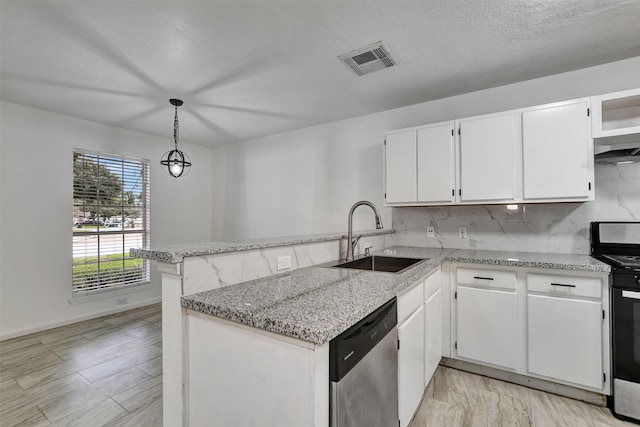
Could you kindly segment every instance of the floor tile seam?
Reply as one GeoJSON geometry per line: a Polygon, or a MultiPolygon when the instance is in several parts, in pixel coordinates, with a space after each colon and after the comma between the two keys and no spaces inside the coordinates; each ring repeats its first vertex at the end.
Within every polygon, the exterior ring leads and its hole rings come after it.
{"type": "MultiPolygon", "coordinates": [[[[4,359],[9,359],[17,356],[14,354],[10,356],[12,357],[8,357],[2,358],[4,357],[0,356],[0,369],[5,368],[14,364],[20,363],[24,363],[24,358],[18,358],[19,360],[15,362],[8,365],[7,364],[7,360],[1,360],[4,359]]],[[[44,353],[47,351],[52,351],[47,348],[43,346],[42,347],[42,348],[27,350],[23,348],[19,350],[16,350],[16,352],[23,351],[28,351],[30,354],[32,350],[33,350],[44,353]]]]}
{"type": "Polygon", "coordinates": [[[53,424],[53,421],[48,418],[44,412],[40,407],[41,406],[37,405],[35,406],[42,416],[46,419],[49,424],[53,424]]]}
{"type": "Polygon", "coordinates": [[[130,411],[128,410],[123,406],[118,401],[113,398],[113,396],[107,396],[109,397],[107,398],[111,400],[123,409],[126,413],[126,415],[130,414],[136,411],[130,411]]]}
{"type": "MultiPolygon", "coordinates": [[[[79,373],[82,370],[87,369],[109,361],[113,360],[118,357],[114,355],[114,359],[110,359],[106,361],[96,362],[90,366],[85,367],[81,369],[74,369],[70,371],[66,374],[56,378],[51,379],[47,381],[42,381],[35,383],[32,387],[26,388],[22,387],[20,383],[20,379],[24,378],[31,374],[58,366],[59,365],[54,365],[45,367],[32,372],[17,379],[16,378],[16,382],[21,386],[25,392],[31,390],[35,387],[42,385],[45,385],[51,382],[63,379],[63,378],[68,377],[75,374],[83,375],[79,373]]],[[[66,361],[63,363],[68,363],[71,361],[66,361]]]]}
{"type": "Polygon", "coordinates": [[[22,351],[29,351],[29,347],[43,346],[42,345],[42,344],[38,342],[37,344],[31,344],[33,345],[18,348],[5,351],[1,353],[0,354],[0,362],[4,359],[10,358],[11,357],[16,355],[13,353],[18,353],[22,351]]]}
{"type": "Polygon", "coordinates": [[[112,375],[102,378],[94,383],[91,383],[87,385],[90,388],[95,385],[99,385],[101,381],[106,381],[115,376],[131,370],[135,369],[148,378],[146,378],[143,382],[134,384],[120,390],[115,393],[111,394],[107,393],[104,395],[111,397],[128,390],[153,378],[153,377],[148,374],[135,366],[127,368],[123,370],[112,374],[112,375]]]}
{"type": "MultiPolygon", "coordinates": [[[[50,360],[40,366],[36,366],[35,368],[30,368],[28,369],[38,370],[47,368],[51,367],[65,363],[65,360],[56,354],[50,351],[51,355],[46,355],[47,357],[54,356],[59,360],[55,361],[50,360]]],[[[25,361],[19,363],[11,364],[14,366],[5,367],[7,371],[15,370],[20,371],[20,367],[25,365],[25,361]]],[[[18,379],[14,376],[10,378],[18,379]]],[[[27,372],[32,372],[34,371],[27,370],[27,372]]],[[[47,359],[42,358],[45,360],[47,359]]]]}
{"type": "MultiPolygon", "coordinates": [[[[130,332],[125,330],[121,330],[122,326],[122,325],[119,326],[113,327],[115,328],[107,333],[116,332],[117,332],[118,336],[125,336],[129,338],[133,338],[138,339],[139,337],[135,335],[130,333],[130,332]]],[[[100,338],[104,335],[100,335],[92,339],[90,338],[86,338],[88,339],[92,342],[99,339],[100,338]]]]}
{"type": "MultiPolygon", "coordinates": [[[[69,355],[73,358],[66,359],[59,354],[54,351],[55,354],[60,358],[66,362],[64,363],[70,363],[74,362],[73,357],[85,356],[89,355],[92,353],[97,353],[98,351],[105,350],[105,351],[108,349],[102,347],[94,350],[83,350],[76,353],[74,352],[69,355]]],[[[113,354],[113,353],[109,352],[110,353],[116,357],[119,357],[113,354]]]]}

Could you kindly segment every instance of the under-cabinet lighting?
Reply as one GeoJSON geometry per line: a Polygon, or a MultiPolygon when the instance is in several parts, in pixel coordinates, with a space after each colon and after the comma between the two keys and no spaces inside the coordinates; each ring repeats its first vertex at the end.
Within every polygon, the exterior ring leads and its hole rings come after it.
{"type": "Polygon", "coordinates": [[[516,204],[510,204],[506,206],[507,208],[507,210],[513,211],[517,211],[519,208],[520,207],[516,204]]]}

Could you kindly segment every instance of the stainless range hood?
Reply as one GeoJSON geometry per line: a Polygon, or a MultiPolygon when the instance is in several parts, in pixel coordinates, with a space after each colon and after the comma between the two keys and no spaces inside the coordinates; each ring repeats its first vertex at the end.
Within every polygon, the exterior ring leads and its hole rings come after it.
{"type": "Polygon", "coordinates": [[[640,141],[618,142],[614,144],[606,144],[606,142],[596,140],[595,149],[595,161],[599,163],[609,163],[632,162],[640,162],[640,141]]]}

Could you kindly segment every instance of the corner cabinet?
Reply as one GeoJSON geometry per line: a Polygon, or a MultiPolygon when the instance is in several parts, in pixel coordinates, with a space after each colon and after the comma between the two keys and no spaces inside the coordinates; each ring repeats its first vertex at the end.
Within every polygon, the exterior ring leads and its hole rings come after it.
{"type": "Polygon", "coordinates": [[[385,133],[385,206],[418,206],[464,204],[495,204],[594,201],[594,149],[591,134],[590,98],[575,100],[507,111],[385,133]]]}
{"type": "Polygon", "coordinates": [[[455,200],[454,194],[455,180],[454,122],[452,121],[417,128],[413,128],[385,134],[384,152],[385,164],[385,205],[438,205],[453,204],[455,200]]]}
{"type": "Polygon", "coordinates": [[[451,312],[451,357],[462,361],[603,394],[610,394],[609,310],[608,273],[517,267],[500,267],[471,264],[452,264],[449,275],[449,281],[452,287],[451,312]]]}

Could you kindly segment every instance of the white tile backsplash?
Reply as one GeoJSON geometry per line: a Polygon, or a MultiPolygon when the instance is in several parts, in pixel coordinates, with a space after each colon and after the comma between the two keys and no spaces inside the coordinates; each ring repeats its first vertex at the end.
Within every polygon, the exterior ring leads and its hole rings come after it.
{"type": "Polygon", "coordinates": [[[591,221],[606,220],[640,220],[640,162],[629,164],[596,163],[595,171],[595,201],[583,203],[553,203],[525,205],[524,212],[509,216],[505,205],[487,205],[407,208],[394,208],[392,215],[395,233],[388,238],[396,245],[494,250],[509,250],[535,252],[589,254],[590,248],[589,226],[591,221]],[[467,226],[469,239],[458,239],[458,226],[467,226]],[[435,237],[427,237],[427,226],[435,226],[435,237]]]}

